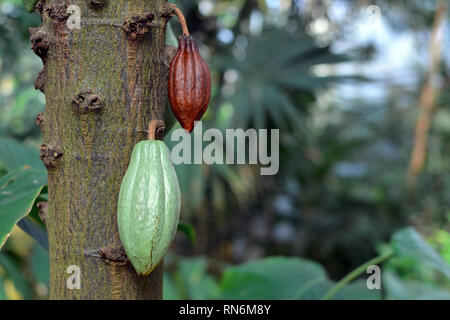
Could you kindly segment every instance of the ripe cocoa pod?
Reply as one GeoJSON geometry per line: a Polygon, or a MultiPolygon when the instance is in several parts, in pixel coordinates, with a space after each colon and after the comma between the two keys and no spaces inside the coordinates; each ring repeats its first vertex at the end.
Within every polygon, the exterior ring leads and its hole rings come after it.
{"type": "Polygon", "coordinates": [[[179,219],[181,203],[181,196],[177,177],[170,158],[170,153],[167,147],[162,141],[154,140],[146,140],[140,142],[134,147],[128,168],[122,182],[119,194],[117,218],[120,240],[131,263],[139,275],[148,275],[162,260],[176,233],[179,219]]]}
{"type": "Polygon", "coordinates": [[[211,82],[209,69],[205,61],[200,54],[196,41],[191,35],[182,35],[179,40],[178,51],[170,66],[168,87],[169,91],[169,100],[174,114],[183,128],[189,132],[193,131],[194,125],[194,121],[199,121],[207,108],[210,99],[211,91],[211,82]]]}

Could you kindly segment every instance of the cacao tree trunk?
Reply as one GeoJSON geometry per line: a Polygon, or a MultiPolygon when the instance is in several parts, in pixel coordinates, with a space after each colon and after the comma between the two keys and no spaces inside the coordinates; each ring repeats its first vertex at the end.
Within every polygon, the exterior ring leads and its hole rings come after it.
{"type": "Polygon", "coordinates": [[[168,18],[166,0],[40,0],[36,6],[42,16],[43,26],[31,30],[32,49],[43,59],[44,68],[34,84],[46,94],[46,112],[37,116],[43,135],[41,157],[48,170],[48,187],[49,199],[46,223],[49,237],[50,271],[50,299],[160,299],[162,295],[162,264],[147,277],[139,277],[130,264],[123,264],[124,256],[122,252],[116,221],[116,208],[120,184],[127,167],[134,144],[147,137],[148,124],[151,119],[163,119],[167,93],[167,78],[168,64],[165,57],[165,26],[168,18]],[[67,8],[73,4],[80,8],[80,28],[76,29],[76,14],[67,14],[67,8]],[[78,289],[77,276],[80,280],[78,289]]]}

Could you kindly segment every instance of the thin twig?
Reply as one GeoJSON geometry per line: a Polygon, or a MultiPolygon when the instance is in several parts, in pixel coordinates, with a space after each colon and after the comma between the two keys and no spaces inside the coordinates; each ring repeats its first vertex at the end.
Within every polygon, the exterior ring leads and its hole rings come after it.
{"type": "Polygon", "coordinates": [[[416,123],[413,150],[412,151],[407,176],[407,183],[410,188],[414,187],[417,176],[422,170],[424,166],[426,156],[428,135],[431,123],[431,116],[434,108],[437,91],[432,82],[439,69],[439,64],[441,56],[441,51],[443,38],[441,30],[443,26],[447,9],[445,2],[441,0],[436,10],[431,36],[429,48],[429,63],[424,85],[419,100],[419,115],[416,123]]]}
{"type": "Polygon", "coordinates": [[[377,265],[385,261],[393,256],[393,251],[388,251],[388,252],[380,255],[370,260],[357,268],[351,272],[342,279],[333,287],[326,293],[322,300],[328,300],[332,298],[335,294],[352,281],[358,277],[365,272],[369,266],[373,265],[377,265]]]}
{"type": "Polygon", "coordinates": [[[162,127],[164,126],[164,122],[161,120],[152,120],[149,122],[148,131],[148,140],[156,140],[156,137],[158,128],[162,127]]]}

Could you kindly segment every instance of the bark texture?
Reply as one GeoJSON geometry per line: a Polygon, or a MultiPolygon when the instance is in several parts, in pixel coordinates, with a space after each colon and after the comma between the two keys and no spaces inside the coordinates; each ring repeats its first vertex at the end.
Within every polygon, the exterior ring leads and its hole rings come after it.
{"type": "Polygon", "coordinates": [[[76,0],[40,1],[36,7],[42,13],[43,27],[31,29],[32,49],[43,59],[44,70],[40,76],[38,88],[45,92],[46,100],[45,118],[42,114],[40,124],[43,134],[43,145],[41,149],[41,157],[48,170],[48,185],[49,199],[46,217],[50,248],[50,299],[158,299],[162,297],[162,264],[147,277],[138,277],[131,264],[107,263],[104,252],[120,252],[121,247],[116,222],[116,209],[121,180],[126,171],[133,147],[138,142],[147,137],[148,124],[151,119],[163,119],[167,93],[167,63],[165,59],[165,28],[168,17],[165,0],[115,0],[99,1],[76,0]],[[81,10],[81,29],[71,29],[67,27],[68,14],[67,7],[71,5],[77,5],[81,10]],[[66,282],[71,275],[66,272],[70,265],[79,266],[81,271],[81,289],[68,289],[66,282]],[[103,248],[99,256],[85,254],[103,248]]]}

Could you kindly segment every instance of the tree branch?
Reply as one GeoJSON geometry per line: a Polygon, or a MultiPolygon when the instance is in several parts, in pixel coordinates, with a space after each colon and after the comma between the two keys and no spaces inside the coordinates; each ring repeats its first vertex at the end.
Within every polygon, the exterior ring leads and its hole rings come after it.
{"type": "Polygon", "coordinates": [[[407,174],[407,181],[409,188],[414,188],[417,177],[424,167],[426,156],[429,128],[431,124],[431,117],[434,107],[438,89],[433,83],[433,78],[439,73],[439,65],[441,57],[441,51],[443,36],[443,26],[447,9],[445,1],[441,0],[436,10],[431,36],[429,50],[429,59],[426,77],[419,100],[419,115],[416,124],[413,148],[407,174]]]}

